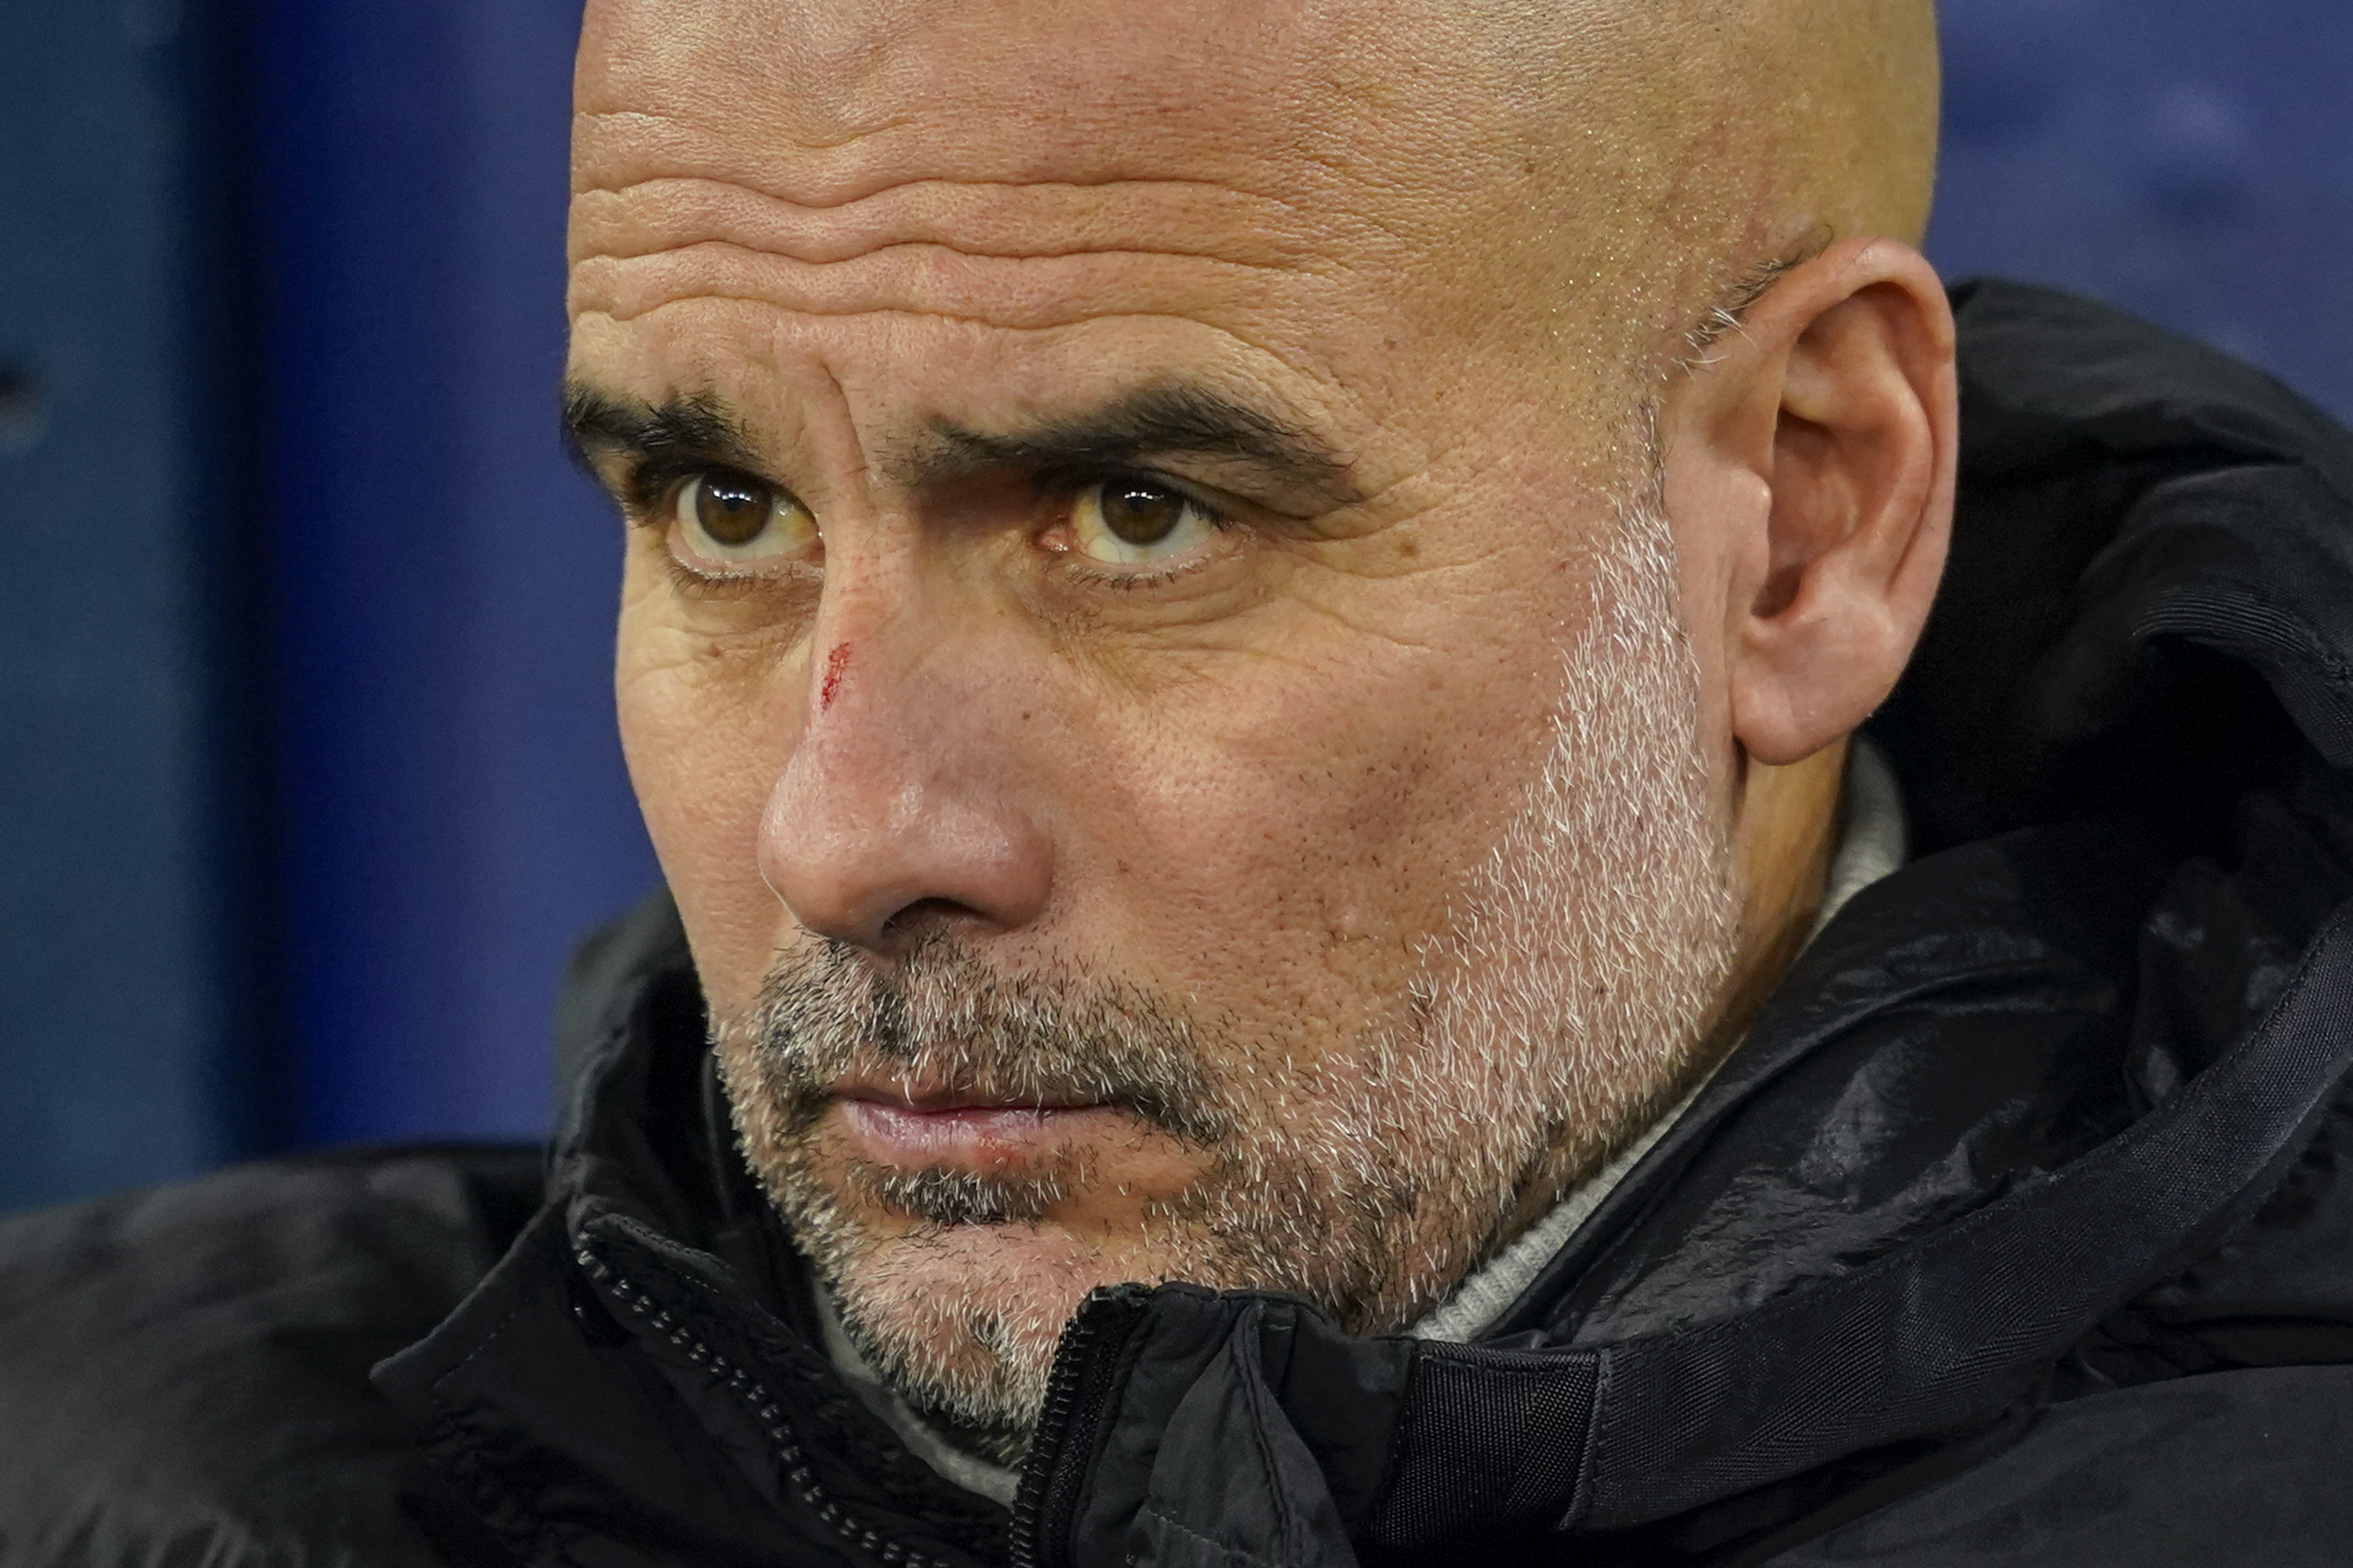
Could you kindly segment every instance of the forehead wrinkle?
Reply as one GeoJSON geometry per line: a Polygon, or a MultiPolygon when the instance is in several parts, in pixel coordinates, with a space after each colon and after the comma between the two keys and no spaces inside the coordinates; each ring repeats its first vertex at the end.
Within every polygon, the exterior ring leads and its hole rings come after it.
{"type": "Polygon", "coordinates": [[[952,176],[913,173],[887,163],[827,178],[786,168],[791,152],[805,151],[801,146],[747,154],[741,141],[719,138],[695,126],[691,145],[679,144],[681,138],[608,137],[599,134],[607,120],[676,124],[666,118],[640,113],[618,114],[575,114],[571,190],[575,193],[613,189],[665,176],[705,178],[810,208],[843,206],[902,189],[937,184],[964,187],[1087,191],[1125,184],[1194,186],[1246,195],[1277,208],[1297,210],[1280,181],[1260,186],[1207,175],[1125,168],[1048,174],[984,174],[966,166],[952,176]],[[804,175],[799,181],[785,178],[789,172],[804,175]]]}
{"type": "Polygon", "coordinates": [[[596,154],[575,146],[572,195],[575,222],[584,212],[602,217],[611,205],[637,206],[698,184],[730,193],[745,206],[816,221],[828,215],[857,222],[944,226],[957,222],[1003,229],[1018,220],[1077,225],[1155,217],[1174,227],[1215,226],[1284,255],[1304,258],[1316,242],[1402,241],[1417,233],[1424,241],[1448,226],[1411,220],[1384,208],[1461,186],[1472,172],[1459,167],[1430,172],[1428,191],[1393,171],[1351,168],[1342,159],[1293,147],[1281,164],[1263,158],[1227,160],[1212,173],[1183,172],[1158,160],[1087,174],[992,173],[958,159],[961,149],[877,165],[854,182],[800,178],[788,154],[744,155],[730,148],[630,150],[626,156],[596,154]]]}
{"type": "Polygon", "coordinates": [[[979,174],[1029,180],[1049,175],[1081,182],[1133,173],[1132,161],[1180,143],[1191,158],[1218,149],[1260,157],[1251,129],[1295,132],[1314,101],[1329,96],[1322,55],[1298,29],[1220,26],[1216,11],[1254,9],[1198,3],[1151,19],[1063,0],[1029,10],[957,3],[913,7],[883,0],[773,0],[755,5],[682,6],[672,0],[594,5],[576,80],[578,152],[592,163],[634,142],[799,153],[801,194],[823,202],[855,191],[918,142],[979,174]]]}
{"type": "MultiPolygon", "coordinates": [[[[1429,103],[1435,78],[1452,74],[1460,62],[1419,25],[1413,58],[1398,58],[1395,37],[1367,59],[1355,5],[1275,5],[1297,14],[1271,31],[1258,19],[1221,31],[1209,26],[1211,6],[1145,26],[1128,15],[1109,33],[1039,12],[995,27],[962,0],[943,9],[943,26],[892,29],[879,18],[845,85],[839,69],[805,80],[800,39],[739,33],[732,48],[712,54],[670,37],[654,0],[638,0],[634,33],[587,48],[575,128],[575,178],[581,190],[632,184],[657,173],[703,174],[813,206],[837,205],[946,170],[963,183],[1082,188],[1139,181],[1222,185],[1281,208],[1344,214],[1415,195],[1425,174],[1441,193],[1461,186],[1461,153],[1486,161],[1497,126],[1470,124],[1464,102],[1429,103]],[[846,93],[857,108],[810,114],[810,101],[846,93]],[[1367,102],[1366,85],[1398,76],[1419,85],[1377,91],[1367,102]]],[[[744,17],[806,13],[837,32],[867,30],[849,14],[891,7],[819,3],[744,7],[744,17]]]]}
{"type": "MultiPolygon", "coordinates": [[[[1045,337],[1093,326],[1127,321],[1148,323],[1165,322],[1208,330],[1239,346],[1247,354],[1269,360],[1288,373],[1323,386],[1329,386],[1329,377],[1319,375],[1271,344],[1255,340],[1244,332],[1177,312],[1111,311],[1071,321],[1014,325],[987,317],[896,308],[872,308],[828,311],[806,310],[791,314],[821,321],[849,321],[870,317],[897,319],[1020,336],[1045,337]]],[[[773,310],[774,303],[767,299],[707,294],[653,306],[637,317],[620,317],[606,310],[589,309],[575,312],[575,330],[589,322],[601,321],[618,326],[650,321],[667,312],[703,305],[743,306],[773,310]]]]}
{"type": "Polygon", "coordinates": [[[839,262],[808,263],[720,242],[703,242],[634,258],[587,258],[574,266],[566,306],[575,318],[592,310],[626,322],[660,307],[712,298],[759,303],[790,313],[837,316],[895,311],[1014,327],[1054,327],[1113,317],[1161,317],[1229,325],[1246,316],[1278,317],[1299,303],[1296,288],[1280,289],[1271,270],[1212,260],[1131,254],[1018,258],[971,257],[932,247],[897,247],[839,262]],[[1205,293],[1203,274],[1219,275],[1224,289],[1205,293]]]}
{"type": "Polygon", "coordinates": [[[612,190],[586,192],[575,198],[569,247],[574,259],[626,260],[702,243],[723,243],[814,264],[849,260],[894,247],[928,245],[967,257],[1015,259],[1093,255],[1153,255],[1273,268],[1309,269],[1320,259],[1312,247],[1291,240],[1256,213],[1227,214],[1218,188],[1128,182],[1087,192],[1066,186],[971,185],[932,178],[838,206],[815,208],[726,182],[698,176],[665,175],[612,190]]]}
{"type": "MultiPolygon", "coordinates": [[[[1059,336],[1099,327],[1169,325],[1205,330],[1232,345],[1246,360],[1257,362],[1325,392],[1343,391],[1329,375],[1300,363],[1295,356],[1239,331],[1203,323],[1193,316],[1134,311],[1103,314],[1072,321],[1011,324],[984,316],[887,308],[825,312],[796,312],[799,321],[814,331],[848,327],[867,321],[903,322],[914,327],[978,331],[1015,341],[1050,343],[1059,336]]],[[[601,324],[619,330],[659,321],[664,316],[689,308],[746,307],[765,310],[773,308],[768,300],[708,296],[654,308],[638,318],[618,318],[603,311],[586,310],[575,319],[575,332],[601,324]]],[[[1212,351],[1203,357],[1216,360],[1212,351]]]]}

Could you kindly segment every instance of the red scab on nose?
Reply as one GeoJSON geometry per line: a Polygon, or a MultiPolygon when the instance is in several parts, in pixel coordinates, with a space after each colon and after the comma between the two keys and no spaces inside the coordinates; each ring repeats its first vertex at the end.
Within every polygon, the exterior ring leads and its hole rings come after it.
{"type": "Polygon", "coordinates": [[[834,647],[828,655],[819,692],[820,712],[828,710],[838,693],[850,658],[850,645],[844,643],[834,647]]]}

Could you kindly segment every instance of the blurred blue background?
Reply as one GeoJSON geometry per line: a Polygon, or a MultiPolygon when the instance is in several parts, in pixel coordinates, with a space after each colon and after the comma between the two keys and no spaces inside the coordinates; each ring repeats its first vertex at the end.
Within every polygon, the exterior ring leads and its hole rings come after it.
{"type": "MultiPolygon", "coordinates": [[[[607,682],[619,532],[555,442],[569,54],[578,0],[0,0],[0,1208],[170,1177],[270,1149],[368,1139],[535,1135],[549,1116],[547,1013],[569,942],[655,879],[613,738],[607,682]]],[[[1952,278],[1987,270],[2077,289],[2194,333],[2269,367],[2344,419],[2353,412],[2353,5],[2322,0],[1947,0],[1948,137],[1932,255],[1952,278]]]]}

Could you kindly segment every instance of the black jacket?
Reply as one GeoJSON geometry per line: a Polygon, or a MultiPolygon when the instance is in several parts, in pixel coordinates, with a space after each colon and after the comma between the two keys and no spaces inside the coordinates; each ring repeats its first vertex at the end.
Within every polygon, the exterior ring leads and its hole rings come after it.
{"type": "Polygon", "coordinates": [[[1045,1427],[1011,1512],[942,1482],[850,1396],[820,1352],[800,1265],[736,1158],[703,1047],[699,994],[672,911],[659,900],[588,944],[561,1020],[568,1098],[551,1149],[356,1152],[281,1163],[0,1224],[0,1563],[19,1565],[532,1563],[1302,1568],[1414,1562],[2144,1564],[2353,1562],[2353,440],[2271,381],[2211,353],[2062,296],[1987,284],[1961,289],[1965,483],[1950,574],[1914,668],[1873,727],[1904,784],[1920,856],[1854,900],[1802,956],[1732,1060],[1485,1338],[1472,1346],[1347,1339],[1301,1301],[1173,1287],[1099,1292],[1064,1338],[1045,1427]]]}

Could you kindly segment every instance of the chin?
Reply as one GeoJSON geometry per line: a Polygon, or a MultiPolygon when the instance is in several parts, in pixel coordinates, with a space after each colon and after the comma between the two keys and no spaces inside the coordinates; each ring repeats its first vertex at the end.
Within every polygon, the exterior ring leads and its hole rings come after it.
{"type": "Polygon", "coordinates": [[[933,1225],[922,1222],[878,1237],[852,1268],[875,1279],[902,1286],[920,1281],[928,1289],[990,1299],[1069,1293],[1071,1309],[1093,1286],[1129,1279],[1129,1256],[1142,1249],[1085,1242],[1050,1218],[1037,1223],[933,1225]]]}
{"type": "Polygon", "coordinates": [[[1092,1289],[1156,1275],[1142,1248],[1086,1243],[1050,1220],[1025,1224],[927,1226],[871,1237],[852,1258],[819,1261],[841,1318],[859,1349],[912,1404],[969,1427],[1023,1432],[1035,1424],[1060,1330],[1092,1289]]]}

